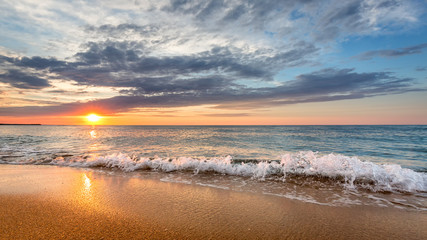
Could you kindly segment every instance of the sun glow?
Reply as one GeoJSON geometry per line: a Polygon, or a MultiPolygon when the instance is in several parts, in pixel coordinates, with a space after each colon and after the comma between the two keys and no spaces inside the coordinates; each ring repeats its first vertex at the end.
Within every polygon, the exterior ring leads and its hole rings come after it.
{"type": "Polygon", "coordinates": [[[86,117],[88,121],[93,123],[98,122],[101,118],[101,117],[95,114],[91,114],[86,117]]]}

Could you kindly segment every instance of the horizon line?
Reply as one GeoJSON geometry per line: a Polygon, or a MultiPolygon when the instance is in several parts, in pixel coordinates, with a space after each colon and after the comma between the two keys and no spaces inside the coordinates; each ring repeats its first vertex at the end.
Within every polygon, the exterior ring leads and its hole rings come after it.
{"type": "Polygon", "coordinates": [[[151,124],[43,124],[35,123],[31,124],[7,123],[0,123],[0,125],[5,125],[5,126],[9,125],[34,126],[423,126],[427,125],[427,123],[405,124],[206,124],[179,124],[175,125],[171,124],[163,124],[159,125],[151,124]]]}

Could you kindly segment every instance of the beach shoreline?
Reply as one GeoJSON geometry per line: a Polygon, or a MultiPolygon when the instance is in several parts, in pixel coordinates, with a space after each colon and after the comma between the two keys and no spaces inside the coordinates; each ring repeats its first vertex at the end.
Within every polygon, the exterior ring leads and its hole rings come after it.
{"type": "Polygon", "coordinates": [[[2,225],[0,232],[0,239],[58,238],[63,239],[83,238],[90,239],[110,238],[119,239],[207,239],[371,239],[421,239],[427,236],[427,214],[423,212],[368,206],[337,207],[316,205],[274,196],[177,183],[165,182],[131,176],[103,173],[91,170],[66,167],[23,165],[0,165],[0,202],[2,225]]]}

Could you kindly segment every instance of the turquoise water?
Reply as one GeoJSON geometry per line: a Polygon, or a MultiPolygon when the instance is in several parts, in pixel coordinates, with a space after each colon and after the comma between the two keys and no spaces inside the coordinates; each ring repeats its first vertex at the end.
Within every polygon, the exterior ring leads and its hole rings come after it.
{"type": "Polygon", "coordinates": [[[311,151],[323,154],[336,153],[377,163],[391,163],[419,171],[427,171],[427,126],[94,126],[0,126],[0,160],[7,161],[13,161],[17,159],[34,159],[58,155],[88,155],[93,154],[104,155],[119,152],[132,155],[151,157],[222,157],[230,155],[235,159],[278,160],[285,153],[293,153],[303,151],[311,151]]]}
{"type": "Polygon", "coordinates": [[[334,206],[349,205],[373,205],[381,207],[395,207],[420,211],[427,211],[427,126],[0,126],[0,164],[37,164],[84,168],[90,171],[99,171],[131,177],[153,178],[166,182],[198,185],[236,191],[254,192],[318,204],[334,206]]]}

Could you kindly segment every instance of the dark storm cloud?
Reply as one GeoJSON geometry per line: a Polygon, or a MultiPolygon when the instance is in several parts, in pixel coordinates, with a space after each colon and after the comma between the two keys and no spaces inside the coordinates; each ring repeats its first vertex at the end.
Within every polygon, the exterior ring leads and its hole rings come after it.
{"type": "Polygon", "coordinates": [[[6,83],[16,88],[23,89],[41,89],[47,87],[51,86],[50,85],[46,79],[41,78],[27,74],[18,70],[9,69],[6,73],[0,75],[0,82],[6,83]]]}
{"type": "Polygon", "coordinates": [[[369,60],[375,57],[398,57],[407,55],[418,54],[422,53],[424,48],[427,48],[427,43],[422,43],[424,44],[421,44],[404,48],[397,49],[391,50],[390,49],[386,50],[379,50],[366,52],[359,55],[356,57],[362,60],[369,60]]]}
{"type": "Polygon", "coordinates": [[[413,91],[426,91],[426,89],[418,89],[413,87],[413,79],[405,78],[398,78],[387,72],[357,73],[350,69],[335,69],[329,68],[307,74],[300,75],[294,80],[277,87],[261,88],[251,88],[242,86],[237,89],[222,82],[216,82],[212,83],[206,79],[198,79],[194,85],[200,85],[189,89],[182,88],[171,91],[162,87],[158,89],[152,87],[151,92],[160,91],[155,94],[145,94],[141,95],[137,92],[133,92],[128,95],[118,96],[107,99],[96,100],[85,103],[73,103],[43,107],[26,107],[0,108],[0,115],[46,115],[54,113],[59,114],[67,114],[78,113],[93,110],[103,114],[111,114],[128,111],[134,108],[159,108],[207,105],[217,105],[216,108],[229,109],[253,109],[300,103],[333,101],[347,99],[356,99],[391,94],[395,94],[413,91]]]}

